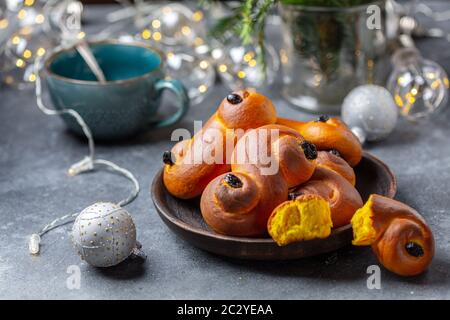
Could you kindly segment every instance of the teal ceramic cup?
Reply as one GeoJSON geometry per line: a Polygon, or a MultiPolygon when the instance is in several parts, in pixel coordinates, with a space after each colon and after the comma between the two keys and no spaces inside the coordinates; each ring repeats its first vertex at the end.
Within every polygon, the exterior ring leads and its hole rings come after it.
{"type": "MultiPolygon", "coordinates": [[[[106,78],[107,83],[99,83],[89,68],[75,48],[65,49],[54,53],[45,62],[45,73],[51,99],[56,110],[72,109],[78,112],[90,128],[95,139],[106,140],[125,138],[143,131],[174,124],[184,116],[189,106],[189,99],[186,91],[179,80],[165,80],[162,54],[154,49],[141,43],[124,43],[109,41],[89,44],[106,78]],[[160,121],[157,112],[161,104],[161,97],[164,90],[170,91],[175,95],[177,111],[160,121]]],[[[63,114],[63,118],[69,129],[79,134],[83,134],[80,125],[71,117],[63,114]]]]}

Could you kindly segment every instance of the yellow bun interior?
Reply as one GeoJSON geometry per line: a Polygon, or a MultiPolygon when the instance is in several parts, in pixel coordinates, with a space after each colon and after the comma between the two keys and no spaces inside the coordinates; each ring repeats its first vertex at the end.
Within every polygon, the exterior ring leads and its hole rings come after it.
{"type": "Polygon", "coordinates": [[[274,210],[268,223],[268,231],[272,238],[280,247],[294,242],[319,238],[325,238],[330,235],[332,226],[331,213],[329,203],[323,198],[316,196],[303,196],[293,200],[284,202],[274,210]]]}
{"type": "Polygon", "coordinates": [[[371,196],[363,207],[357,210],[351,220],[351,224],[353,229],[353,238],[352,244],[359,246],[372,245],[376,241],[377,233],[373,225],[372,197],[371,196]]]}

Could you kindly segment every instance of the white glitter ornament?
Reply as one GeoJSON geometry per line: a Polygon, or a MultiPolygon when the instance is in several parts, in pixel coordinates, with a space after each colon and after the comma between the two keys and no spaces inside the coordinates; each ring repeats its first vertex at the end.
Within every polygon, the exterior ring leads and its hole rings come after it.
{"type": "MultiPolygon", "coordinates": [[[[131,216],[123,207],[130,203],[138,196],[140,189],[139,183],[132,173],[110,161],[95,158],[95,144],[91,131],[81,116],[73,109],[54,110],[47,107],[44,103],[42,97],[42,87],[40,73],[42,66],[43,57],[37,57],[34,66],[34,72],[36,76],[35,86],[36,102],[38,107],[45,115],[58,116],[65,115],[73,117],[82,129],[88,141],[89,155],[72,165],[67,172],[71,177],[79,174],[92,171],[99,167],[103,167],[113,172],[118,173],[132,182],[134,187],[130,195],[116,204],[109,202],[98,202],[86,208],[80,213],[76,212],[59,217],[47,224],[38,232],[31,235],[29,241],[29,252],[33,255],[40,255],[40,249],[41,237],[52,230],[68,223],[75,219],[72,231],[72,240],[80,255],[87,263],[97,267],[107,267],[116,265],[130,257],[136,257],[144,260],[147,256],[140,250],[141,246],[136,240],[136,228],[131,216]]],[[[60,50],[61,46],[54,50],[60,50]]]]}
{"type": "Polygon", "coordinates": [[[107,267],[117,265],[131,255],[140,255],[136,239],[136,227],[130,214],[123,208],[116,204],[108,202],[98,202],[86,208],[79,214],[74,223],[72,230],[72,238],[74,245],[82,259],[91,265],[97,267],[107,267]]]}
{"type": "Polygon", "coordinates": [[[397,107],[389,91],[383,87],[375,85],[362,85],[352,90],[344,100],[341,112],[342,119],[346,123],[363,144],[366,141],[378,141],[384,139],[392,132],[396,125],[398,116],[398,112],[397,107]]]}

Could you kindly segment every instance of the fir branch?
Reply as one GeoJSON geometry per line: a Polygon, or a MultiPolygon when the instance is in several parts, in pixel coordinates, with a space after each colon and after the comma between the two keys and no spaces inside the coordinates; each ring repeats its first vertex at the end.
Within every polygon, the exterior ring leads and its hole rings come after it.
{"type": "Polygon", "coordinates": [[[246,45],[251,43],[254,30],[254,22],[252,16],[253,11],[256,4],[258,0],[245,0],[244,4],[242,8],[242,28],[240,33],[240,37],[244,45],[246,45]]]}
{"type": "MultiPolygon", "coordinates": [[[[264,70],[268,69],[265,59],[266,54],[265,43],[265,22],[271,8],[278,2],[284,4],[310,6],[337,7],[346,7],[367,4],[375,0],[244,0],[241,4],[233,10],[230,16],[220,19],[213,28],[210,33],[213,37],[224,40],[229,38],[227,35],[231,33],[239,36],[243,45],[254,44],[257,50],[257,61],[264,70]]],[[[218,0],[199,0],[204,3],[212,3],[218,0]]]]}
{"type": "Polygon", "coordinates": [[[361,5],[369,3],[375,1],[373,0],[279,0],[284,4],[301,5],[305,6],[328,7],[347,7],[361,5]]]}
{"type": "Polygon", "coordinates": [[[258,36],[257,46],[258,51],[257,58],[258,65],[260,65],[262,69],[265,76],[267,75],[267,63],[266,59],[265,36],[265,24],[266,18],[270,9],[274,4],[277,0],[263,0],[261,5],[256,16],[256,21],[255,26],[256,24],[258,31],[259,29],[258,36]]]}
{"type": "Polygon", "coordinates": [[[209,32],[211,36],[224,42],[228,41],[228,34],[236,34],[241,24],[241,18],[239,14],[235,14],[219,19],[209,32]]]}

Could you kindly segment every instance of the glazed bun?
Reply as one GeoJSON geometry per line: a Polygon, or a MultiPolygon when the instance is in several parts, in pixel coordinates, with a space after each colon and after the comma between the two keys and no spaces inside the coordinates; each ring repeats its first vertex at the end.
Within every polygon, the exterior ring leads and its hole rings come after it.
{"type": "Polygon", "coordinates": [[[163,178],[166,188],[173,196],[184,199],[188,199],[200,196],[207,184],[216,177],[230,170],[230,161],[231,151],[227,152],[227,142],[231,142],[233,148],[240,135],[244,135],[242,131],[276,122],[276,111],[270,99],[258,93],[245,90],[232,93],[223,100],[217,111],[206,123],[202,129],[189,140],[184,140],[176,144],[171,151],[166,151],[162,157],[165,164],[163,178]]]}
{"type": "Polygon", "coordinates": [[[319,166],[323,166],[334,171],[339,174],[343,177],[348,181],[349,181],[352,186],[355,186],[356,180],[355,173],[353,169],[346,161],[342,159],[339,153],[335,150],[329,151],[318,151],[317,164],[319,166]]]}
{"type": "Polygon", "coordinates": [[[290,198],[293,199],[303,195],[316,195],[320,196],[329,202],[332,219],[334,227],[340,227],[349,224],[351,219],[356,211],[363,206],[363,202],[359,193],[348,180],[334,171],[324,166],[318,166],[310,180],[302,185],[294,189],[290,194],[290,198]]]}
{"type": "Polygon", "coordinates": [[[281,203],[287,200],[289,189],[310,179],[315,169],[317,153],[314,146],[308,142],[296,131],[283,126],[275,125],[268,125],[249,131],[238,142],[232,155],[233,163],[231,172],[219,176],[210,182],[203,193],[200,204],[203,217],[207,224],[218,233],[235,236],[246,236],[251,237],[267,235],[267,221],[273,209],[281,203]]]}
{"type": "Polygon", "coordinates": [[[321,116],[318,121],[302,122],[278,117],[277,124],[285,125],[296,130],[307,140],[316,145],[317,149],[322,151],[337,150],[344,159],[353,167],[359,163],[362,157],[362,148],[361,144],[357,138],[343,122],[336,118],[330,118],[327,116],[321,116]]]}
{"type": "Polygon", "coordinates": [[[368,201],[362,208],[357,211],[351,221],[353,230],[354,237],[353,244],[358,246],[365,245],[371,245],[373,250],[381,264],[390,271],[403,276],[411,276],[419,274],[428,268],[433,258],[435,250],[435,244],[432,232],[422,216],[412,208],[398,201],[379,195],[371,195],[368,201]]]}

